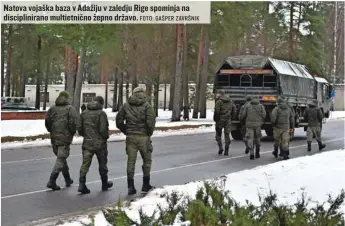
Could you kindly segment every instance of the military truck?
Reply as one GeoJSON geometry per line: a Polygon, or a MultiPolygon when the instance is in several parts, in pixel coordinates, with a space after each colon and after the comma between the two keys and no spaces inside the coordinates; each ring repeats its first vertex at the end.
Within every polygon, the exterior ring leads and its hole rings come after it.
{"type": "MultiPolygon", "coordinates": [[[[214,94],[221,90],[231,97],[238,110],[245,102],[246,95],[255,95],[259,97],[260,101],[264,106],[267,112],[265,122],[261,128],[265,131],[267,136],[273,136],[273,128],[271,124],[271,113],[276,104],[278,97],[283,97],[288,103],[295,113],[295,128],[303,127],[306,132],[307,123],[303,121],[303,114],[305,110],[312,101],[317,99],[326,119],[330,116],[331,101],[330,99],[332,87],[324,78],[312,76],[305,65],[298,64],[263,56],[243,55],[245,56],[234,56],[226,57],[216,72],[214,84],[214,94]]],[[[232,137],[236,140],[241,140],[243,136],[239,119],[238,112],[232,123],[232,137]]]]}

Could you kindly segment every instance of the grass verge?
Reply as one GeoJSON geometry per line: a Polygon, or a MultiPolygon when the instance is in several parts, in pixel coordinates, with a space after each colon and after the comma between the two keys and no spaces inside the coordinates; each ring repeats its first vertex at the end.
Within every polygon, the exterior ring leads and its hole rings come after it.
{"type": "MultiPolygon", "coordinates": [[[[13,142],[28,141],[34,141],[40,139],[49,139],[50,137],[51,136],[47,133],[48,134],[43,134],[32,136],[24,136],[26,137],[20,136],[11,136],[1,137],[1,143],[13,142]]],[[[198,125],[185,125],[169,127],[156,127],[155,131],[163,131],[176,130],[189,129],[193,129],[203,127],[210,127],[213,125],[211,124],[200,124],[198,125]]],[[[119,134],[121,134],[122,133],[118,130],[110,130],[110,135],[119,134]]]]}

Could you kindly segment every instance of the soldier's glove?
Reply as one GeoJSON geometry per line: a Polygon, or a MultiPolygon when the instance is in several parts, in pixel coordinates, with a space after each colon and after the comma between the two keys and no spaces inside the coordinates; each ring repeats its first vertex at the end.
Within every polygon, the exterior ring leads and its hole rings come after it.
{"type": "Polygon", "coordinates": [[[152,153],[153,152],[153,148],[152,141],[153,140],[149,139],[148,146],[148,150],[152,153]]]}

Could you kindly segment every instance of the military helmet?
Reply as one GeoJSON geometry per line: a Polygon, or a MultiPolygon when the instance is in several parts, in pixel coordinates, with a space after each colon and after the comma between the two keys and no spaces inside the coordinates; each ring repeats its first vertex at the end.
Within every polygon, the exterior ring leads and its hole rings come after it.
{"type": "Polygon", "coordinates": [[[104,105],[104,98],[101,96],[97,96],[97,98],[96,96],[94,100],[102,105],[104,105]]]}
{"type": "Polygon", "coordinates": [[[246,101],[250,101],[254,98],[250,95],[247,95],[246,97],[246,101]]]}
{"type": "Polygon", "coordinates": [[[145,92],[145,89],[142,87],[136,87],[133,91],[133,95],[134,93],[145,92]]]}
{"type": "Polygon", "coordinates": [[[283,98],[279,97],[277,101],[278,104],[281,104],[285,102],[285,100],[283,98]]]}
{"type": "Polygon", "coordinates": [[[59,97],[63,97],[67,99],[71,98],[70,97],[70,95],[67,91],[63,91],[59,93],[59,97]]]}

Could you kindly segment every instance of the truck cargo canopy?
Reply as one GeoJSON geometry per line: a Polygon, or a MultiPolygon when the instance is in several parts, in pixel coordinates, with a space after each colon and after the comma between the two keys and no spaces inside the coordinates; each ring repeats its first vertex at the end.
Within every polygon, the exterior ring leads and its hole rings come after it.
{"type": "Polygon", "coordinates": [[[319,77],[315,77],[315,80],[319,83],[328,83],[326,79],[319,77]]]}
{"type": "Polygon", "coordinates": [[[294,76],[311,79],[313,80],[314,78],[308,71],[305,65],[298,64],[282,60],[280,60],[268,57],[261,56],[247,55],[242,56],[234,56],[228,57],[224,60],[225,62],[218,69],[222,68],[226,62],[232,69],[262,69],[266,67],[264,66],[270,65],[275,70],[277,74],[283,75],[294,76]]]}

